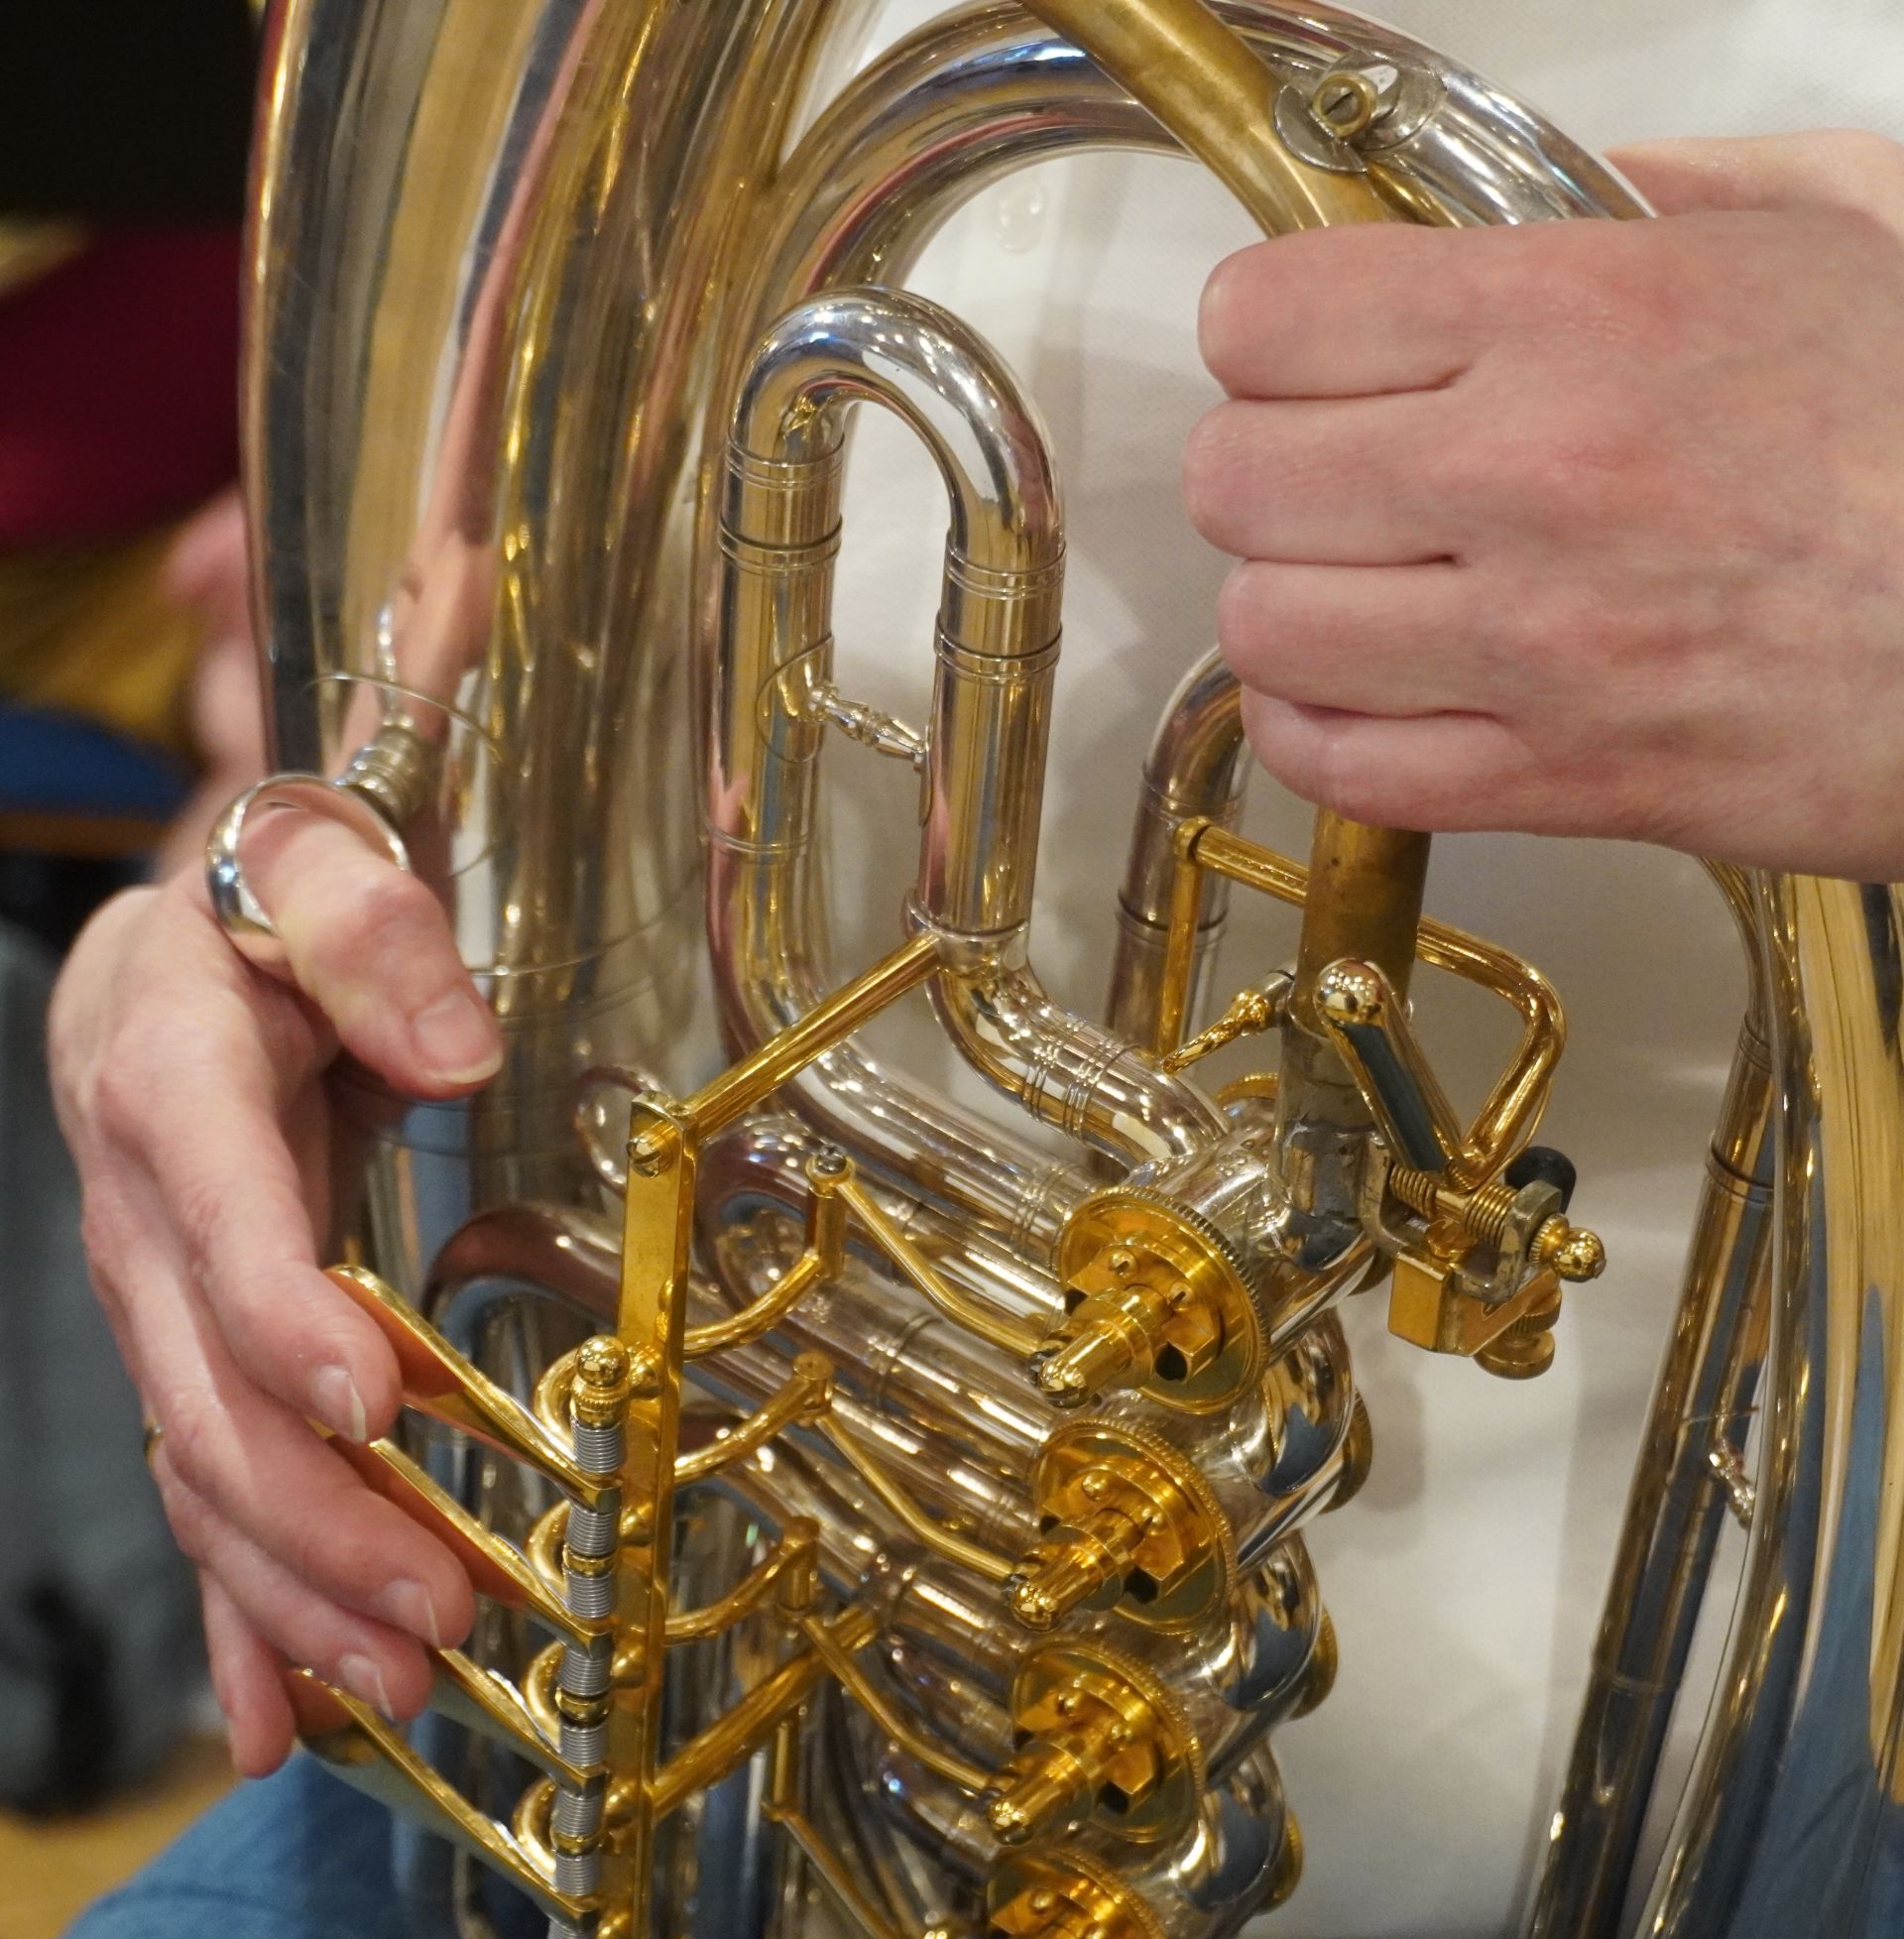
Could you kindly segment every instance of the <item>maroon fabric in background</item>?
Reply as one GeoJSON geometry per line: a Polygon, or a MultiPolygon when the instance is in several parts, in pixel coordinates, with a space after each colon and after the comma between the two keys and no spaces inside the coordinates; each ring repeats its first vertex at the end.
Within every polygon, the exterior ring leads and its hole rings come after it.
{"type": "Polygon", "coordinates": [[[240,241],[236,230],[208,227],[106,232],[74,259],[0,301],[0,550],[109,541],[186,515],[235,476],[240,241]]]}

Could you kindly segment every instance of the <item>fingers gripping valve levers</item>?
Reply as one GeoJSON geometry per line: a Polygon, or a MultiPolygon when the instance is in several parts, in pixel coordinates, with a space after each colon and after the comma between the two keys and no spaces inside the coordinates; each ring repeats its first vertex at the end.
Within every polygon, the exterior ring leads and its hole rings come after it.
{"type": "MultiPolygon", "coordinates": [[[[994,1934],[1215,1933],[1293,1887],[1302,1851],[1264,1741],[1273,1722],[1318,1704],[1334,1676],[1334,1640],[1300,1542],[1305,1520],[1352,1498],[1371,1453],[1332,1304],[1392,1261],[1395,1331],[1518,1379],[1549,1362],[1561,1280],[1599,1272],[1598,1243],[1567,1224],[1556,1165],[1523,1151],[1561,1045],[1559,1006],[1536,973],[1432,922],[1414,946],[1517,1004],[1524,1049],[1472,1131],[1457,1125],[1410,1032],[1400,992],[1410,967],[1341,959],[1256,986],[1197,1040],[1180,1041],[1210,877],[1305,902],[1305,872],[1191,816],[1176,829],[1171,922],[1147,1046],[1064,1018],[1020,1074],[1008,1035],[984,1047],[1024,1102],[1135,1165],[1124,1184],[1073,1193],[1049,1245],[1009,1258],[984,1226],[911,1204],[830,1147],[801,1149],[763,1108],[894,1001],[925,988],[955,1025],[1023,990],[1030,834],[973,788],[1003,744],[1022,777],[1041,770],[1059,556],[1050,475],[1032,416],[991,354],[950,318],[911,299],[869,292],[819,300],[774,329],[748,379],[730,461],[723,657],[771,664],[745,725],[764,758],[812,767],[826,635],[822,577],[835,541],[839,413],[849,399],[881,401],[919,423],[954,487],[956,509],[926,779],[935,795],[907,940],[690,1098],[634,1100],[620,1252],[598,1235],[586,1301],[611,1327],[559,1357],[525,1405],[373,1273],[339,1268],[332,1280],[389,1338],[412,1410],[525,1467],[557,1501],[520,1547],[483,1525],[393,1442],[350,1452],[366,1480],[450,1539],[482,1593],[552,1638],[521,1671],[438,1649],[433,1705],[536,1772],[508,1822],[486,1814],[366,1704],[300,1671],[293,1695],[306,1741],[335,1767],[518,1880],[561,1931],[646,1932],[665,1821],[758,1757],[767,1760],[766,1815],[866,1932],[915,1936],[854,1875],[807,1793],[826,1719],[843,1705],[958,1858],[938,1932],[984,1908],[994,1934]],[[1226,1113],[1181,1075],[1225,1042],[1263,1030],[1314,1037],[1304,1070],[1334,1070],[1325,1116],[1260,1079],[1226,1113]],[[757,1512],[738,1575],[708,1605],[680,1607],[672,1555],[693,1503],[715,1488],[757,1512]],[[683,1742],[668,1721],[669,1663],[718,1641],[759,1669],[728,1708],[683,1742]],[[695,1234],[724,1210],[699,1180],[728,1174],[739,1164],[774,1173],[769,1235],[736,1225],[707,1259],[695,1234]],[[1000,1417],[963,1459],[920,1458],[972,1431],[944,1391],[956,1371],[1000,1417]],[[1219,1918],[1202,1913],[1213,1851],[1233,1869],[1219,1918]],[[872,1375],[896,1305],[912,1344],[872,1375]],[[924,1673],[933,1657],[966,1665],[977,1689],[924,1673]],[[1012,918],[1004,937],[972,924],[976,906],[1012,918]]],[[[213,869],[244,910],[238,814],[214,838],[213,869]]],[[[754,853],[784,854],[799,790],[783,787],[754,853]]]]}
{"type": "MultiPolygon", "coordinates": [[[[592,959],[558,952],[505,988],[509,1029],[530,1041],[543,988],[569,1003],[554,1080],[507,1061],[495,1102],[471,1107],[469,1216],[418,1263],[336,1269],[331,1283],[389,1342],[412,1419],[401,1440],[336,1445],[366,1482],[449,1544],[492,1613],[468,1650],[433,1649],[431,1710],[529,1771],[513,1808],[448,1767],[364,1701],[300,1670],[290,1682],[304,1739],[336,1768],[518,1882],[559,1931],[647,1939],[692,1878],[756,1866],[758,1827],[722,1849],[710,1794],[755,1796],[775,1879],[750,1929],[793,1939],[846,1928],[879,1939],[1222,1939],[1294,1888],[1303,1850],[1267,1738],[1328,1695],[1337,1655],[1302,1529],[1355,1496],[1372,1453],[1335,1307],[1392,1270],[1389,1324],[1404,1339],[1520,1379],[1550,1364],[1562,1285],[1601,1271],[1599,1242],[1568,1223],[1566,1161],[1529,1149],[1564,1037],[1558,1001],[1527,965],[1419,916],[1426,840],[1323,819],[1312,872],[1242,842],[1225,824],[1240,734],[1235,689],[1202,670],[1160,742],[1181,758],[1143,796],[1110,1029],[1060,1009],[1031,968],[1032,885],[1059,627],[1063,541],[1055,469],[1034,410],[996,356],[953,317],[889,288],[960,182],[1062,142],[1181,140],[1279,228],[1423,210],[1402,176],[1368,166],[1328,107],[1294,151],[1285,132],[1339,62],[1264,8],[1228,9],[1288,71],[1275,76],[1204,8],[1169,0],[1037,7],[1104,66],[1003,8],[956,16],[877,65],[783,162],[771,192],[676,194],[668,247],[691,253],[698,220],[756,224],[668,283],[720,305],[694,366],[709,424],[699,491],[654,492],[701,513],[687,594],[709,669],[708,946],[735,1063],[684,1097],[634,1074],[653,1046],[611,1042],[592,959]],[[951,507],[930,704],[914,727],[839,692],[830,614],[847,414],[863,402],[897,414],[927,444],[951,507]],[[920,868],[892,953],[848,976],[824,963],[818,775],[844,741],[900,758],[920,776],[920,868]],[[1522,1048],[1471,1127],[1457,1120],[1410,1030],[1406,992],[1417,959],[1489,988],[1522,1017],[1522,1048]],[[864,1028],[921,992],[960,1051],[1014,1105],[1070,1141],[1064,1163],[900,1083],[865,1054],[864,1028]],[[1302,909],[1299,956],[1192,1034],[1217,910],[1238,884],[1302,909]],[[499,1284],[549,1296],[560,1351],[512,1385],[452,1325],[466,1294],[499,1284]],[[508,1156],[549,1094],[587,1158],[566,1198],[523,1190],[508,1156]],[[1255,1034],[1280,1040],[1280,1067],[1212,1095],[1197,1066],[1255,1034]],[[1034,73],[1040,113],[1013,107],[1034,73]]],[[[213,905],[255,961],[284,969],[244,856],[265,809],[319,808],[397,863],[438,780],[434,727],[452,700],[414,673],[395,635],[379,645],[383,724],[335,783],[282,776],[240,801],[212,837],[213,905]]],[[[692,45],[692,10],[655,9],[654,37],[618,49],[630,99],[678,102],[683,67],[745,134],[683,150],[683,169],[778,156],[776,38],[692,45]]],[[[458,917],[519,931],[581,877],[551,854],[483,901],[459,890],[458,917]]],[[[415,1182],[393,1134],[360,1257],[380,1264],[378,1222],[415,1182]]],[[[505,520],[505,613],[534,610],[536,558],[505,520]]],[[[559,710],[551,669],[527,653],[520,703],[559,710]]],[[[549,779],[539,719],[519,778],[526,797],[549,779]]],[[[673,395],[647,421],[688,424],[694,399],[673,395]]],[[[690,380],[656,347],[655,392],[690,380]]],[[[518,481],[521,517],[561,497],[518,481]]],[[[518,320],[532,337],[564,307],[549,301],[518,320]]],[[[456,677],[493,681],[500,648],[456,677]]],[[[509,462],[535,439],[512,421],[509,462]]]]}

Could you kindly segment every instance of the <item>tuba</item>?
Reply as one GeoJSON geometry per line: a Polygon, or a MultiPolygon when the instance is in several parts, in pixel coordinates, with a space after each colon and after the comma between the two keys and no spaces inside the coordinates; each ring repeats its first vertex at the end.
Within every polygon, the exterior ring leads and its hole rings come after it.
{"type": "MultiPolygon", "coordinates": [[[[618,1939],[1225,1939],[1295,1890],[1303,1847],[1272,1750],[1277,1726],[1324,1703],[1338,1655],[1304,1528],[1353,1505],[1374,1447],[1338,1309],[1367,1293],[1399,1340],[1521,1381],[1553,1362],[1564,1289],[1600,1272],[1601,1244],[1571,1220],[1572,1165],[1533,1142],[1566,1032],[1554,989],[1516,955],[1422,915],[1427,838],[1320,816],[1306,865],[1237,833],[1246,763],[1236,686],[1213,661],[1183,680],[1144,764],[1103,1014],[1077,1015],[1039,982],[1032,903],[1066,556],[1059,482],[1035,404],[987,342],[905,285],[934,229],[982,186],[1076,150],[1188,151],[1272,233],[1343,221],[1506,222],[1645,214],[1618,179],[1527,109],[1418,45],[1316,0],[982,0],[946,13],[862,67],[855,0],[281,0],[270,11],[249,292],[245,460],[278,768],[213,836],[213,896],[235,934],[265,934],[239,854],[246,816],[296,804],[344,817],[437,888],[507,1041],[501,1075],[467,1103],[414,1105],[347,1078],[361,1181],[334,1280],[393,1342],[410,1403],[403,1440],[346,1450],[369,1483],[440,1531],[467,1561],[485,1612],[466,1649],[436,1651],[432,1712],[411,1733],[301,1670],[290,1678],[305,1743],[416,1825],[401,1872],[419,1918],[486,1935],[499,1874],[559,1933],[618,1939]],[[932,667],[909,721],[841,688],[831,627],[849,430],[861,405],[894,416],[929,455],[949,510],[932,667]],[[826,799],[880,756],[910,772],[918,805],[918,868],[876,952],[849,960],[829,939],[826,799]],[[1457,1115],[1414,1027],[1410,981],[1434,972],[1508,1005],[1519,1043],[1473,1120],[1457,1115]],[[1214,981],[1227,906],[1249,896],[1300,911],[1296,959],[1228,996],[1214,981]],[[868,1036],[922,999],[989,1104],[907,1076],[868,1036]]],[[[1713,869],[1744,943],[1751,990],[1564,1789],[1544,1841],[1528,1929],[1540,1939],[1886,1936],[1904,1929],[1904,1511],[1890,1354],[1904,1349],[1900,909],[1891,890],[1713,869]],[[1717,1546],[1728,1516],[1750,1528],[1730,1636],[1682,1796],[1661,1775],[1717,1546]]]]}

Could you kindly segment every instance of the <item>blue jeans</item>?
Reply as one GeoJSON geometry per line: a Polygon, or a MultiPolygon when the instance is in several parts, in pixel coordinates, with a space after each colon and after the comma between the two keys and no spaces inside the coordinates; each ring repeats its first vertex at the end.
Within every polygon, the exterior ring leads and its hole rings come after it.
{"type": "MultiPolygon", "coordinates": [[[[299,1754],[273,1777],[236,1789],[131,1880],[90,1907],[69,1927],[64,1939],[422,1939],[451,1932],[445,1848],[431,1841],[419,1866],[416,1833],[398,1830],[388,1809],[347,1786],[312,1757],[299,1754]],[[399,1840],[409,1847],[415,1886],[408,1906],[401,1902],[397,1884],[399,1840]]],[[[499,1939],[541,1939],[547,1924],[529,1899],[497,1879],[486,1877],[480,1889],[483,1908],[499,1939]]]]}
{"type": "Polygon", "coordinates": [[[391,1816],[382,1807],[347,1787],[309,1757],[298,1756],[273,1778],[240,1787],[129,1882],[91,1907],[68,1929],[66,1939],[408,1939],[393,1887],[391,1816]]]}

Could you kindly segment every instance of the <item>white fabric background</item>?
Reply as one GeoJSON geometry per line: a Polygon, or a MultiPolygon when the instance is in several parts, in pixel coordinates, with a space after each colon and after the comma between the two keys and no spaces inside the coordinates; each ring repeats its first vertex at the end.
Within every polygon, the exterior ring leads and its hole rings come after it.
{"type": "MultiPolygon", "coordinates": [[[[1312,1536],[1344,1655],[1337,1695],[1276,1745],[1310,1854],[1304,1888],[1267,1930],[1339,1939],[1478,1939],[1514,1930],[1573,1727],[1636,1434],[1670,1317],[1685,1230],[1743,986],[1725,916],[1691,862],[1613,847],[1468,837],[1439,846],[1430,907],[1540,961],[1569,1000],[1576,1031],[1546,1134],[1581,1162],[1580,1214],[1609,1237],[1611,1272],[1572,1303],[1556,1372],[1525,1388],[1400,1350],[1385,1338],[1378,1301],[1348,1316],[1379,1445],[1375,1477],[1359,1503],[1312,1536]]],[[[1062,166],[984,196],[933,249],[917,285],[968,315],[1010,355],[1047,412],[1068,485],[1074,543],[1054,780],[1047,808],[1036,959],[1059,996],[1086,1009],[1100,1005],[1141,747],[1181,667],[1206,646],[1223,566],[1183,525],[1175,483],[1181,438],[1215,394],[1193,355],[1195,302],[1209,268],[1252,234],[1215,186],[1182,165],[1105,157],[1062,166]]],[[[1904,5],[1897,0],[1390,0],[1395,22],[1511,87],[1596,145],[1642,136],[1862,125],[1904,135],[1904,5]]],[[[869,424],[855,467],[840,630],[847,690],[917,718],[927,689],[940,507],[904,436],[869,424]]],[[[850,862],[837,887],[843,961],[889,945],[914,839],[906,778],[846,749],[833,770],[833,807],[850,862]]],[[[1482,1004],[1429,988],[1422,1023],[1459,1098],[1476,1100],[1510,1035],[1482,1004]]],[[[1286,920],[1238,922],[1221,985],[1232,989],[1289,950],[1286,920]]],[[[1262,782],[1251,817],[1256,832],[1300,850],[1307,817],[1262,782]]],[[[892,0],[881,18],[881,44],[937,10],[932,0],[892,0]]],[[[929,1062],[931,1045],[915,1034],[903,1052],[929,1062]]]]}

